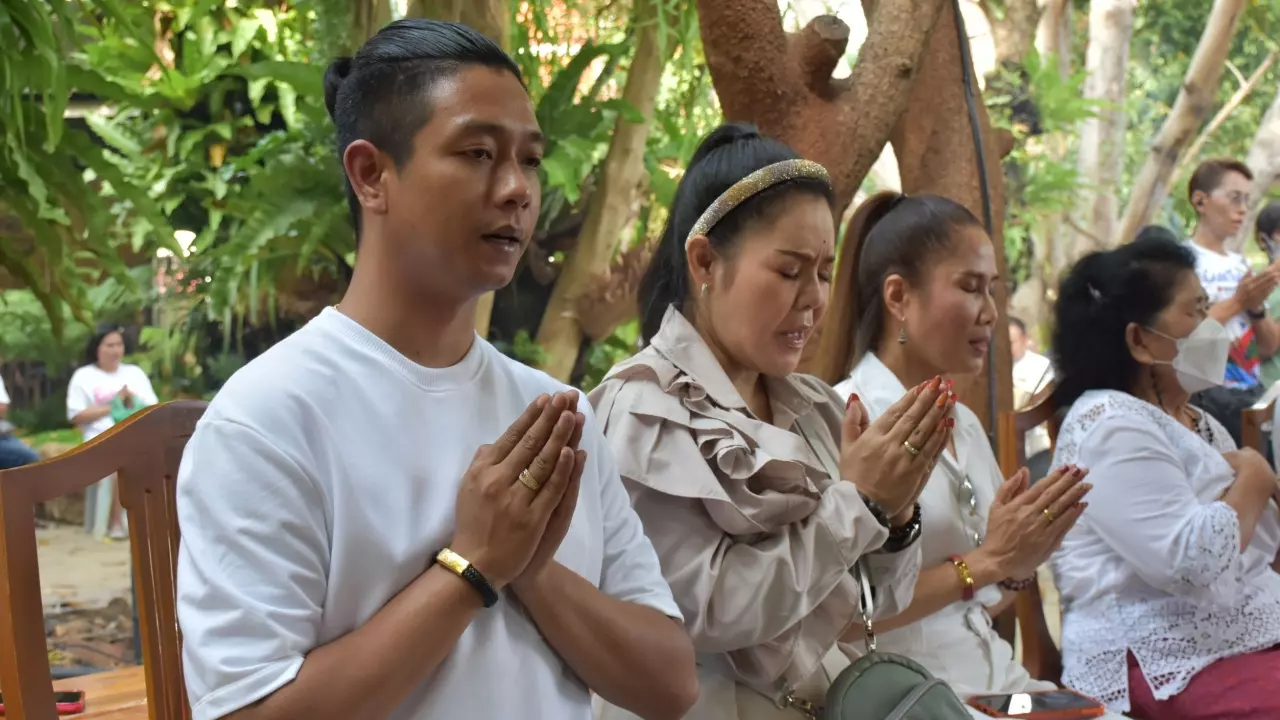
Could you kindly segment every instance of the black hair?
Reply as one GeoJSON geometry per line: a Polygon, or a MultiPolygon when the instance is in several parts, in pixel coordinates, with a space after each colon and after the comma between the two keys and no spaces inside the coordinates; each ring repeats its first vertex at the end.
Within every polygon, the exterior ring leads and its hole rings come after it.
{"type": "Polygon", "coordinates": [[[99,348],[108,335],[115,333],[119,333],[125,346],[126,355],[132,351],[130,340],[123,327],[115,324],[99,324],[86,343],[84,357],[86,365],[97,365],[99,348]]]}
{"type": "Polygon", "coordinates": [[[1270,248],[1263,242],[1264,238],[1269,238],[1280,230],[1280,201],[1274,201],[1267,204],[1260,212],[1256,220],[1255,227],[1258,244],[1262,249],[1270,254],[1270,248]]]}
{"type": "MultiPolygon", "coordinates": [[[[523,83],[519,67],[499,46],[479,32],[461,23],[412,18],[390,23],[366,41],[352,57],[338,57],[330,64],[324,75],[325,105],[337,129],[337,151],[340,163],[348,146],[357,139],[365,139],[389,155],[399,169],[411,158],[415,134],[430,120],[431,94],[438,84],[468,65],[478,65],[510,72],[523,83]]],[[[352,223],[359,241],[360,231],[360,204],[344,172],[344,181],[352,223]]]]}
{"type": "Polygon", "coordinates": [[[926,269],[937,257],[951,250],[957,230],[970,227],[984,230],[983,225],[971,211],[954,200],[931,194],[909,195],[888,191],[873,195],[859,207],[850,221],[842,250],[833,303],[823,323],[830,331],[824,332],[823,361],[819,374],[830,382],[845,377],[865,354],[874,348],[883,335],[885,310],[883,288],[886,278],[895,274],[916,285],[926,269]]]}
{"type": "Polygon", "coordinates": [[[1179,275],[1195,270],[1195,257],[1188,245],[1152,233],[1113,250],[1093,253],[1079,260],[1061,282],[1055,309],[1052,352],[1055,369],[1054,408],[1064,410],[1088,390],[1107,389],[1129,392],[1142,372],[1142,365],[1133,358],[1126,339],[1126,331],[1131,322],[1146,327],[1172,302],[1179,275]]]}
{"type": "Polygon", "coordinates": [[[1158,225],[1146,225],[1139,229],[1135,237],[1135,241],[1142,240],[1150,240],[1157,239],[1169,242],[1180,242],[1177,234],[1172,230],[1166,227],[1158,225]]]}
{"type": "Polygon", "coordinates": [[[1013,326],[1017,327],[1021,333],[1026,334],[1027,332],[1027,327],[1025,322],[1020,318],[1010,315],[1008,318],[1008,322],[1013,326]]]}
{"type": "MultiPolygon", "coordinates": [[[[716,128],[702,140],[678,186],[663,234],[638,289],[642,336],[646,344],[657,334],[667,308],[673,306],[683,311],[690,296],[690,278],[685,249],[688,234],[703,212],[726,190],[755,171],[775,163],[799,158],[798,154],[783,142],[761,135],[753,125],[729,123],[716,128]]],[[[726,256],[731,253],[743,229],[756,222],[772,219],[783,206],[783,200],[797,193],[821,197],[834,209],[834,193],[827,183],[814,178],[800,178],[779,183],[740,203],[706,234],[716,252],[726,256]]]]}

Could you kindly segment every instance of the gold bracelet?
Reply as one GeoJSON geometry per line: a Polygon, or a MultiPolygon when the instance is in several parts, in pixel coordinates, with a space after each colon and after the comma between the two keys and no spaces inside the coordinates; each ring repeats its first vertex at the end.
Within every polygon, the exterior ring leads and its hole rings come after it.
{"type": "Polygon", "coordinates": [[[952,555],[948,559],[954,566],[962,583],[962,599],[966,601],[972,600],[976,594],[975,582],[969,567],[962,557],[958,555],[952,555]]]}

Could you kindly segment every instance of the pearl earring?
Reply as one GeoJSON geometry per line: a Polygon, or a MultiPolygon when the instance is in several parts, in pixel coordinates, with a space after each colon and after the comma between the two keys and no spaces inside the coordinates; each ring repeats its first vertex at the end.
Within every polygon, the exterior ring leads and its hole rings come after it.
{"type": "Polygon", "coordinates": [[[702,283],[700,289],[700,296],[705,297],[707,293],[708,289],[708,283],[702,283]]]}

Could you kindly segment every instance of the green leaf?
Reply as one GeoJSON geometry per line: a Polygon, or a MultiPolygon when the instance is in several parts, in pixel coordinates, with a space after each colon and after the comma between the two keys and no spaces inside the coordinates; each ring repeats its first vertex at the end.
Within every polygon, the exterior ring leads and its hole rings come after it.
{"type": "Polygon", "coordinates": [[[290,85],[301,94],[316,97],[323,97],[323,69],[316,65],[293,61],[264,61],[245,65],[237,65],[226,70],[227,74],[239,75],[248,79],[266,79],[290,85]]]}

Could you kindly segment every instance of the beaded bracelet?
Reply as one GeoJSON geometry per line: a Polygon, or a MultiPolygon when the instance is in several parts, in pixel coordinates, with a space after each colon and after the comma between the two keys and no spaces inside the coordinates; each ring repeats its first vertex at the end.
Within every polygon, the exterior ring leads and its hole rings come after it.
{"type": "Polygon", "coordinates": [[[1029,577],[1021,580],[1015,580],[1011,578],[1007,578],[999,582],[998,586],[1003,589],[1013,592],[1019,592],[1032,586],[1038,579],[1033,575],[1029,577]]]}

